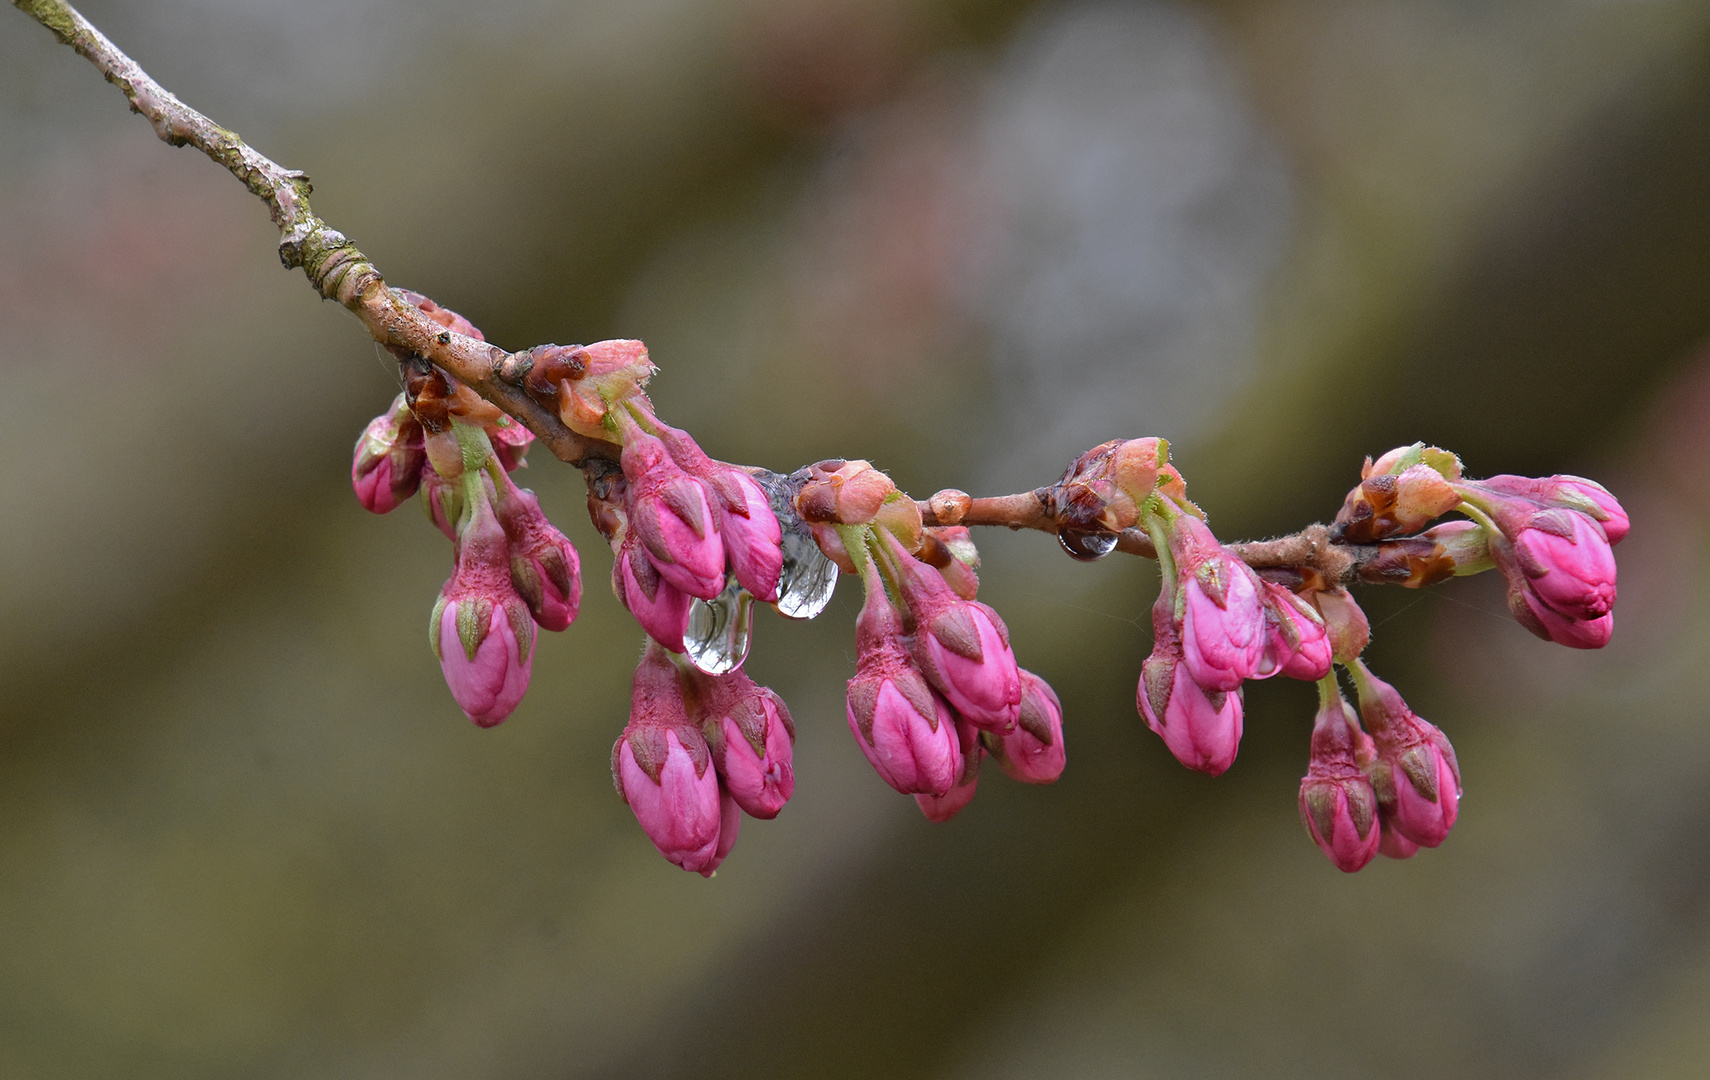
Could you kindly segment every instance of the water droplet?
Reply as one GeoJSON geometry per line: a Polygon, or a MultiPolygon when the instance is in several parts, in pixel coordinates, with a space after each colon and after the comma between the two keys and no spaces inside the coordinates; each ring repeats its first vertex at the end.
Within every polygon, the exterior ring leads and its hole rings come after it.
{"type": "Polygon", "coordinates": [[[722,675],[740,667],[747,657],[751,643],[753,598],[730,576],[722,593],[711,602],[697,599],[692,603],[684,639],[687,656],[694,666],[707,674],[722,675]]]}
{"type": "MultiPolygon", "coordinates": [[[[821,552],[806,524],[797,514],[792,504],[793,493],[792,478],[761,470],[750,470],[766,493],[782,530],[781,543],[783,562],[778,599],[773,606],[780,614],[793,619],[812,619],[823,611],[833,596],[840,572],[835,564],[821,552]]],[[[805,470],[794,477],[805,476],[805,470]]]]}
{"type": "Polygon", "coordinates": [[[1085,531],[1069,529],[1063,529],[1058,534],[1058,538],[1065,551],[1075,559],[1083,561],[1095,561],[1108,555],[1116,548],[1119,538],[1116,533],[1100,531],[1085,531]]]}
{"type": "Polygon", "coordinates": [[[775,605],[780,614],[793,619],[812,619],[823,611],[833,596],[840,572],[835,563],[825,556],[805,529],[803,533],[785,532],[782,539],[784,561],[778,599],[775,605]]]}

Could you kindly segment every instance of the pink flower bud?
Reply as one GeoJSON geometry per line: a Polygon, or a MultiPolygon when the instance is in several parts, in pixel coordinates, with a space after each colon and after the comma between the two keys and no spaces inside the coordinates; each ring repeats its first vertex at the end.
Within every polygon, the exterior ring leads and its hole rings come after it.
{"type": "Polygon", "coordinates": [[[740,668],[720,677],[697,674],[696,681],[703,727],[715,766],[726,789],[745,813],[760,819],[773,819],[794,792],[793,758],[794,726],[782,699],[768,688],[757,686],[740,668]]]}
{"type": "Polygon", "coordinates": [[[455,543],[457,539],[456,529],[463,513],[465,501],[463,487],[460,482],[443,478],[430,464],[424,464],[420,473],[420,479],[423,509],[429,520],[449,539],[455,543]]]}
{"type": "Polygon", "coordinates": [[[777,600],[783,562],[781,527],[764,492],[754,478],[732,467],[706,482],[717,496],[715,500],[719,513],[719,529],[730,569],[740,585],[762,602],[771,603],[777,600]]]}
{"type": "Polygon", "coordinates": [[[1423,847],[1436,847],[1445,839],[1457,818],[1461,784],[1452,746],[1440,730],[1415,715],[1393,688],[1372,675],[1362,662],[1351,665],[1359,695],[1360,714],[1375,745],[1376,760],[1371,767],[1371,776],[1379,801],[1394,829],[1403,838],[1423,847]]]}
{"type": "Polygon", "coordinates": [[[1276,674],[1305,681],[1317,681],[1329,672],[1332,660],[1328,631],[1322,618],[1312,605],[1283,586],[1263,580],[1261,597],[1266,621],[1266,645],[1257,677],[1264,678],[1276,674]]]}
{"type": "Polygon", "coordinates": [[[963,768],[953,787],[943,795],[916,794],[915,799],[923,814],[931,821],[938,823],[948,822],[970,803],[976,793],[980,763],[985,752],[979,737],[979,730],[962,718],[958,718],[956,726],[963,755],[963,768]]]}
{"type": "Polygon", "coordinates": [[[1593,620],[1607,615],[1616,598],[1616,564],[1604,531],[1587,515],[1560,509],[1540,513],[1512,539],[1514,560],[1543,604],[1572,620],[1593,620]]]}
{"type": "Polygon", "coordinates": [[[426,458],[423,428],[405,404],[403,395],[399,395],[388,412],[373,419],[356,442],[352,470],[352,483],[359,500],[366,510],[379,514],[388,513],[414,494],[419,485],[426,458]]]}
{"type": "Polygon", "coordinates": [[[1376,794],[1360,760],[1356,721],[1351,709],[1337,692],[1335,700],[1322,703],[1312,733],[1309,771],[1300,784],[1299,804],[1302,821],[1313,840],[1340,870],[1351,873],[1361,869],[1377,854],[1380,842],[1379,814],[1376,794]]]}
{"type": "Polygon", "coordinates": [[[1003,622],[996,612],[983,603],[961,600],[937,571],[911,556],[889,532],[880,531],[889,548],[902,594],[918,627],[913,650],[915,664],[955,711],[982,729],[1003,732],[1014,727],[1022,695],[1019,672],[1003,622]]]}
{"type": "Polygon", "coordinates": [[[672,652],[685,653],[683,636],[688,624],[692,598],[664,579],[632,535],[625,535],[619,546],[613,567],[613,591],[651,638],[672,652]]]}
{"type": "Polygon", "coordinates": [[[869,593],[857,623],[857,673],[848,683],[846,716],[859,747],[880,776],[900,793],[944,795],[956,782],[964,763],[951,711],[911,663],[898,615],[868,562],[869,593]]]}
{"type": "MultiPolygon", "coordinates": [[[[712,769],[709,750],[699,730],[689,720],[675,666],[655,647],[649,648],[635,674],[630,721],[613,748],[613,779],[619,793],[631,807],[644,831],[668,860],[688,871],[710,873],[720,858],[725,814],[716,770],[712,769]]],[[[729,844],[734,844],[736,827],[729,829],[729,844]]]]}
{"type": "Polygon", "coordinates": [[[688,433],[656,421],[660,439],[675,462],[691,476],[700,481],[708,495],[729,567],[740,585],[763,603],[776,602],[783,561],[781,527],[765,492],[750,474],[739,468],[715,461],[706,455],[688,433]]]}
{"type": "Polygon", "coordinates": [[[1212,776],[1220,775],[1234,762],[1242,732],[1242,701],[1240,691],[1207,691],[1194,680],[1183,661],[1181,644],[1172,625],[1170,606],[1163,600],[1154,607],[1155,649],[1143,664],[1137,699],[1138,708],[1152,730],[1164,739],[1167,747],[1184,765],[1212,776]]]}
{"type": "Polygon", "coordinates": [[[1510,578],[1507,601],[1511,612],[1519,623],[1537,636],[1572,648],[1596,649],[1605,647],[1612,638],[1613,614],[1609,613],[1593,620],[1577,620],[1564,616],[1547,605],[1516,576],[1510,578]]]}
{"type": "Polygon", "coordinates": [[[1182,628],[1184,660],[1193,679],[1207,690],[1233,691],[1260,669],[1267,638],[1263,613],[1257,602],[1258,590],[1250,572],[1230,572],[1221,596],[1207,580],[1215,563],[1202,564],[1201,572],[1185,583],[1182,628]]]}
{"type": "Polygon", "coordinates": [[[1612,494],[1596,482],[1570,475],[1558,475],[1547,479],[1555,485],[1552,501],[1590,514],[1602,527],[1611,545],[1619,544],[1628,532],[1630,524],[1627,514],[1612,494]],[[1584,506],[1585,501],[1591,503],[1590,507],[1584,506]]]}
{"type": "Polygon", "coordinates": [[[1034,784],[1048,784],[1058,779],[1066,764],[1060,702],[1051,688],[1043,679],[1023,669],[1020,673],[1023,692],[1016,729],[994,740],[991,752],[1006,775],[1019,782],[1034,784]]]}
{"type": "Polygon", "coordinates": [[[577,616],[582,591],[579,556],[567,538],[552,525],[541,511],[536,496],[528,490],[515,487],[507,478],[498,496],[497,512],[509,540],[512,582],[538,624],[551,631],[563,631],[577,616]]]}
{"type": "Polygon", "coordinates": [[[1469,483],[1471,494],[1483,507],[1485,500],[1477,497],[1498,493],[1519,504],[1523,516],[1526,508],[1561,508],[1585,514],[1598,523],[1611,545],[1618,544],[1629,531],[1629,519],[1621,505],[1607,489],[1593,481],[1570,475],[1558,475],[1545,478],[1532,478],[1504,474],[1469,483]]]}
{"type": "Polygon", "coordinates": [[[484,499],[461,537],[456,571],[443,589],[430,622],[430,639],[453,697],[473,722],[483,727],[495,726],[512,712],[525,693],[530,677],[536,626],[511,584],[505,535],[484,499]]]}
{"type": "Polygon", "coordinates": [[[1517,620],[1538,636],[1573,647],[1598,648],[1607,643],[1612,629],[1610,610],[1616,598],[1616,570],[1607,525],[1624,537],[1627,521],[1614,499],[1588,481],[1559,477],[1536,479],[1513,476],[1499,476],[1460,485],[1464,499],[1500,531],[1489,538],[1490,557],[1509,582],[1509,605],[1517,620]]]}
{"type": "Polygon", "coordinates": [[[1312,602],[1323,617],[1333,658],[1337,662],[1348,664],[1359,657],[1370,642],[1370,622],[1346,588],[1338,587],[1314,591],[1311,595],[1312,602]]]}
{"type": "Polygon", "coordinates": [[[529,430],[508,416],[501,416],[493,423],[484,426],[493,447],[494,455],[507,473],[512,472],[526,463],[524,458],[535,437],[529,430]]]}
{"type": "Polygon", "coordinates": [[[630,530],[664,579],[686,594],[710,601],[723,590],[725,579],[725,553],[705,489],[672,460],[661,440],[632,427],[621,455],[624,474],[629,481],[627,511],[630,530]]]}
{"type": "Polygon", "coordinates": [[[1177,621],[1184,661],[1193,679],[1208,692],[1236,690],[1262,666],[1267,639],[1265,614],[1260,602],[1260,582],[1251,569],[1224,549],[1201,520],[1186,513],[1177,515],[1168,522],[1169,545],[1176,572],[1173,618],[1177,621]]]}
{"type": "Polygon", "coordinates": [[[713,856],[708,865],[698,872],[704,877],[711,878],[734,847],[740,832],[742,812],[738,804],[729,791],[720,788],[720,828],[719,837],[713,856]]]}
{"type": "Polygon", "coordinates": [[[1391,859],[1402,860],[1410,858],[1417,852],[1421,846],[1395,832],[1393,820],[1384,816],[1380,823],[1380,833],[1379,854],[1391,859]]]}

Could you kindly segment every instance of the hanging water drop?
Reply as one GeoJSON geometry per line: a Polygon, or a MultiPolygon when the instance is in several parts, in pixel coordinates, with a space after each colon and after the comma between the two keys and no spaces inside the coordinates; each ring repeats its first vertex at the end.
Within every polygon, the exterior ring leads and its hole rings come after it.
{"type": "Polygon", "coordinates": [[[1119,539],[1118,534],[1110,532],[1063,529],[1057,535],[1064,550],[1073,558],[1083,561],[1095,561],[1109,555],[1116,547],[1119,539]]]}
{"type": "Polygon", "coordinates": [[[833,596],[840,572],[836,564],[826,557],[805,528],[801,533],[785,530],[782,541],[784,559],[778,599],[775,606],[779,613],[792,619],[812,619],[822,612],[833,596]]]}
{"type": "Polygon", "coordinates": [[[749,652],[752,628],[752,595],[740,587],[733,576],[729,576],[723,591],[711,601],[697,599],[692,603],[684,638],[686,654],[693,665],[707,674],[722,675],[741,666],[749,652]]]}
{"type": "Polygon", "coordinates": [[[778,600],[773,605],[780,614],[793,619],[812,619],[823,611],[833,596],[840,570],[820,549],[793,506],[793,497],[801,479],[807,475],[805,469],[790,477],[758,469],[749,469],[764,491],[780,524],[783,561],[778,600]]]}

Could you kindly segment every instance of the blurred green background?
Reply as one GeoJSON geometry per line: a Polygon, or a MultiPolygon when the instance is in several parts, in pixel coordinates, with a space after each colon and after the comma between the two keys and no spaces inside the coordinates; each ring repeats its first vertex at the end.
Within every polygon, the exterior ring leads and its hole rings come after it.
{"type": "Polygon", "coordinates": [[[1302,835],[1294,804],[1315,697],[1303,684],[1251,686],[1241,759],[1215,782],[1181,769],[1133,711],[1156,572],[1136,559],[1072,564],[1041,534],[982,536],[984,597],[1008,618],[1020,658],[1063,696],[1070,768],[1054,788],[1021,788],[991,769],[976,802],[950,825],[932,826],[865,766],[841,715],[857,599],[847,585],[813,624],[763,617],[749,671],[784,694],[798,723],[796,798],[775,823],[752,822],[715,880],[683,874],[657,857],[607,777],[641,637],[606,590],[609,561],[586,520],[580,477],[537,451],[526,480],[584,553],[588,593],[578,625],[542,639],[530,696],[500,729],[475,730],[446,694],[423,631],[449,552],[413,507],[374,519],[348,491],[349,445],[395,392],[395,370],[348,316],[278,269],[264,209],[208,160],[163,146],[87,65],[14,10],[0,21],[0,1077],[1701,1077],[1710,1073],[1710,617],[1703,602],[1710,569],[1710,2],[1319,0],[1028,4],[1019,0],[489,0],[89,0],[82,10],[168,87],[316,183],[315,208],[401,284],[435,296],[509,347],[635,335],[652,346],[657,405],[716,456],[786,470],[825,456],[869,457],[919,496],[950,484],[990,494],[1052,481],[1075,452],[1115,436],[1165,435],[1220,536],[1260,537],[1332,515],[1364,455],[1420,438],[1460,451],[1472,474],[1578,472],[1606,481],[1633,512],[1614,644],[1596,655],[1541,644],[1506,618],[1497,581],[1366,592],[1375,667],[1455,740],[1468,785],[1459,826],[1443,848],[1345,878],[1302,835]]]}

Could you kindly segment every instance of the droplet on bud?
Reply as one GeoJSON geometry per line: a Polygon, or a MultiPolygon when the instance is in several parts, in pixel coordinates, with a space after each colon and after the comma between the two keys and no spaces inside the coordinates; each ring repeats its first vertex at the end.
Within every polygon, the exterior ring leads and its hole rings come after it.
{"type": "Polygon", "coordinates": [[[1065,551],[1073,558],[1083,561],[1096,561],[1110,554],[1118,545],[1119,535],[1110,532],[1064,529],[1058,532],[1058,538],[1065,551]]]}
{"type": "Polygon", "coordinates": [[[741,666],[749,651],[752,632],[752,595],[740,587],[733,576],[729,576],[723,591],[711,601],[696,599],[692,604],[683,637],[686,654],[696,668],[710,675],[723,675],[741,666]]]}
{"type": "Polygon", "coordinates": [[[777,600],[773,605],[780,614],[793,619],[813,619],[829,604],[837,583],[840,570],[820,549],[807,523],[802,520],[795,507],[795,489],[791,485],[792,478],[798,485],[807,475],[807,469],[789,478],[771,472],[757,471],[753,475],[765,493],[781,528],[782,565],[777,600]]]}
{"type": "Polygon", "coordinates": [[[835,590],[840,572],[836,564],[824,555],[810,534],[786,528],[782,536],[783,565],[776,608],[780,614],[793,619],[812,619],[822,612],[829,603],[835,590]]]}

